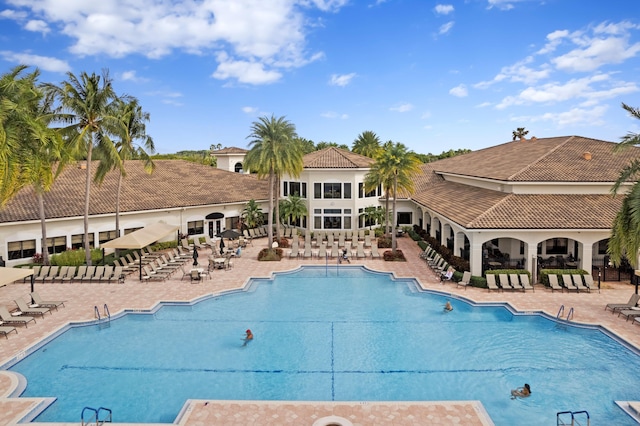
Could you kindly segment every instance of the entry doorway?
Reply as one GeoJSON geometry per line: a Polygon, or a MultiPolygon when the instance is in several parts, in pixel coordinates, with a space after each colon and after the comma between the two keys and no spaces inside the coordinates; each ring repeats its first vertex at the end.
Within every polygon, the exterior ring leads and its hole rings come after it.
{"type": "Polygon", "coordinates": [[[221,221],[219,220],[210,220],[209,223],[208,231],[210,238],[212,238],[216,235],[218,235],[221,231],[221,221]]]}

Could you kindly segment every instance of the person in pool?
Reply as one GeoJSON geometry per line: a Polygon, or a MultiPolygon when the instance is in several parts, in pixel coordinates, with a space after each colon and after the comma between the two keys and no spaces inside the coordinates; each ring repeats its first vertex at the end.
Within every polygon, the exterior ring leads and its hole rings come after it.
{"type": "Polygon", "coordinates": [[[453,308],[450,302],[451,301],[447,301],[444,307],[444,310],[448,312],[453,310],[453,308]]]}
{"type": "Polygon", "coordinates": [[[525,398],[531,395],[531,389],[529,384],[525,383],[523,387],[519,387],[515,389],[511,390],[511,399],[515,399],[519,397],[521,398],[525,398]]]}
{"type": "Polygon", "coordinates": [[[243,339],[244,341],[243,346],[246,346],[249,341],[253,340],[253,336],[254,337],[251,330],[249,329],[246,330],[246,335],[244,339],[243,339]]]}

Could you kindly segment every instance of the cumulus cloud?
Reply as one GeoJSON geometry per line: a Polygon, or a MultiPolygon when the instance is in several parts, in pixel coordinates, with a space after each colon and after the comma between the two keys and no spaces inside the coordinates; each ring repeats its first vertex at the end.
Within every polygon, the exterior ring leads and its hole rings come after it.
{"type": "Polygon", "coordinates": [[[356,73],[352,73],[348,74],[343,74],[341,75],[337,74],[333,74],[329,82],[329,85],[343,87],[349,84],[351,81],[356,75],[356,73]]]}
{"type": "Polygon", "coordinates": [[[320,115],[325,118],[332,119],[340,119],[345,120],[343,119],[348,119],[348,114],[344,114],[344,113],[341,114],[334,111],[329,111],[325,112],[320,114],[320,115]]]}
{"type": "Polygon", "coordinates": [[[415,107],[410,103],[403,103],[389,108],[390,111],[401,112],[401,113],[410,111],[415,107]]]}
{"type": "Polygon", "coordinates": [[[452,29],[454,25],[454,21],[450,21],[445,24],[441,25],[439,29],[438,34],[442,35],[447,33],[452,29]]]}
{"type": "Polygon", "coordinates": [[[456,87],[450,89],[449,94],[450,94],[457,97],[464,97],[468,96],[468,92],[467,88],[465,84],[461,84],[456,87]]]}
{"type": "Polygon", "coordinates": [[[7,51],[0,51],[0,55],[4,60],[18,64],[23,64],[37,67],[45,71],[63,73],[70,71],[72,69],[67,62],[56,58],[30,54],[7,51]]]}
{"type": "Polygon", "coordinates": [[[124,81],[143,82],[149,81],[146,79],[138,76],[136,71],[134,70],[128,70],[130,71],[125,71],[120,74],[120,79],[124,81]]]}
{"type": "Polygon", "coordinates": [[[439,4],[435,6],[434,10],[436,14],[445,15],[452,13],[454,10],[454,6],[449,4],[439,4]]]}
{"type": "Polygon", "coordinates": [[[511,117],[511,121],[520,123],[525,122],[550,122],[559,127],[582,124],[595,125],[600,125],[605,124],[604,116],[609,107],[604,105],[595,107],[590,109],[578,107],[572,108],[566,111],[545,113],[540,115],[511,117]]]}
{"type": "Polygon", "coordinates": [[[246,107],[242,107],[242,111],[247,114],[255,114],[258,110],[258,108],[249,106],[244,106],[246,107]]]}
{"type": "Polygon", "coordinates": [[[49,33],[50,29],[48,25],[45,21],[39,20],[29,20],[25,25],[25,29],[35,32],[39,32],[44,34],[49,33]]]}
{"type": "Polygon", "coordinates": [[[305,14],[311,11],[337,12],[348,0],[285,0],[271,1],[267,7],[261,0],[208,1],[190,1],[178,2],[143,0],[133,2],[129,0],[78,1],[58,0],[12,0],[13,8],[0,12],[2,17],[15,20],[31,31],[41,31],[46,28],[56,29],[73,41],[68,51],[79,56],[105,55],[117,58],[137,54],[152,58],[160,58],[177,50],[195,55],[226,54],[225,60],[214,73],[216,78],[235,79],[240,82],[252,84],[268,84],[280,78],[287,69],[303,66],[322,57],[322,52],[308,52],[306,36],[313,22],[305,14]],[[32,20],[27,22],[27,14],[32,20]]]}

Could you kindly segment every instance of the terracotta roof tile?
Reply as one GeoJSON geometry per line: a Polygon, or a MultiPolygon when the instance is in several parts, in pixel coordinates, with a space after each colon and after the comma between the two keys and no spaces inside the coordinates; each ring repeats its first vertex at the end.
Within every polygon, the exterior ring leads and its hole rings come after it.
{"type": "Polygon", "coordinates": [[[313,168],[341,168],[345,169],[356,168],[369,168],[375,162],[371,158],[348,151],[334,147],[330,147],[307,154],[303,157],[304,167],[308,169],[313,168]]]}
{"type": "Polygon", "coordinates": [[[212,155],[229,154],[245,154],[249,151],[246,149],[235,147],[226,147],[224,148],[210,151],[211,156],[212,155]]]}
{"type": "MultiPolygon", "coordinates": [[[[268,189],[266,180],[259,180],[255,176],[230,172],[182,160],[155,160],[156,166],[154,173],[150,175],[143,170],[142,163],[138,161],[126,161],[127,176],[123,181],[121,196],[121,212],[170,208],[190,206],[244,202],[251,199],[262,200],[267,199],[268,189]]],[[[56,181],[50,193],[45,194],[45,209],[47,218],[74,217],[84,215],[84,186],[86,170],[71,166],[64,171],[56,181]]],[[[37,200],[32,190],[28,188],[21,192],[0,211],[0,223],[16,221],[38,220],[37,200]]],[[[90,214],[95,215],[115,212],[115,190],[117,182],[117,173],[111,172],[105,179],[102,185],[92,184],[90,214]]],[[[97,164],[92,167],[93,172],[97,164]]]]}

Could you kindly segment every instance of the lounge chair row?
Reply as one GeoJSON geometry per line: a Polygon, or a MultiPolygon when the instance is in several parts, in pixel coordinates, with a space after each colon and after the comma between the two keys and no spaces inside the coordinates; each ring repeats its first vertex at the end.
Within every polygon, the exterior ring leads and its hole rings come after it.
{"type": "MultiPolygon", "coordinates": [[[[106,266],[83,266],[76,267],[74,266],[35,266],[33,276],[34,281],[44,283],[48,282],[55,283],[59,283],[75,281],[86,282],[124,282],[125,273],[122,267],[106,266]]],[[[25,277],[24,282],[28,281],[31,277],[25,277]]]]}
{"type": "Polygon", "coordinates": [[[60,306],[64,307],[64,301],[51,301],[43,300],[37,292],[33,292],[27,297],[15,299],[16,307],[11,313],[6,306],[0,306],[0,334],[3,334],[6,339],[11,332],[17,333],[15,326],[20,325],[27,327],[30,322],[36,323],[35,315],[43,318],[46,313],[52,314],[51,309],[57,310],[60,306]]]}
{"type": "Polygon", "coordinates": [[[595,291],[601,292],[598,286],[593,280],[593,277],[588,274],[584,275],[580,274],[563,274],[561,284],[559,281],[558,276],[554,274],[550,274],[548,277],[550,287],[552,291],[560,290],[562,293],[564,290],[577,292],[584,291],[588,292],[595,291]]]}
{"type": "MultiPolygon", "coordinates": [[[[355,249],[350,250],[347,248],[340,248],[338,242],[334,242],[329,250],[326,243],[322,243],[319,248],[316,255],[317,258],[342,258],[351,256],[359,259],[363,259],[370,257],[376,259],[381,257],[380,253],[378,249],[377,243],[372,243],[369,254],[364,251],[364,243],[361,242],[356,245],[355,249]]],[[[312,250],[311,244],[306,243],[302,252],[301,253],[299,245],[294,242],[289,253],[289,258],[313,258],[314,254],[312,250]]]]}
{"type": "Polygon", "coordinates": [[[618,317],[622,316],[626,318],[626,320],[633,319],[633,324],[637,323],[640,324],[640,295],[636,294],[632,294],[629,300],[625,303],[610,303],[605,306],[605,311],[610,309],[612,313],[618,313],[618,317]]]}
{"type": "Polygon", "coordinates": [[[531,290],[536,291],[530,282],[529,274],[497,274],[487,273],[486,276],[487,286],[489,291],[496,290],[494,291],[516,290],[520,290],[524,292],[527,290],[531,290]],[[499,280],[496,280],[496,275],[498,276],[499,280]]]}

